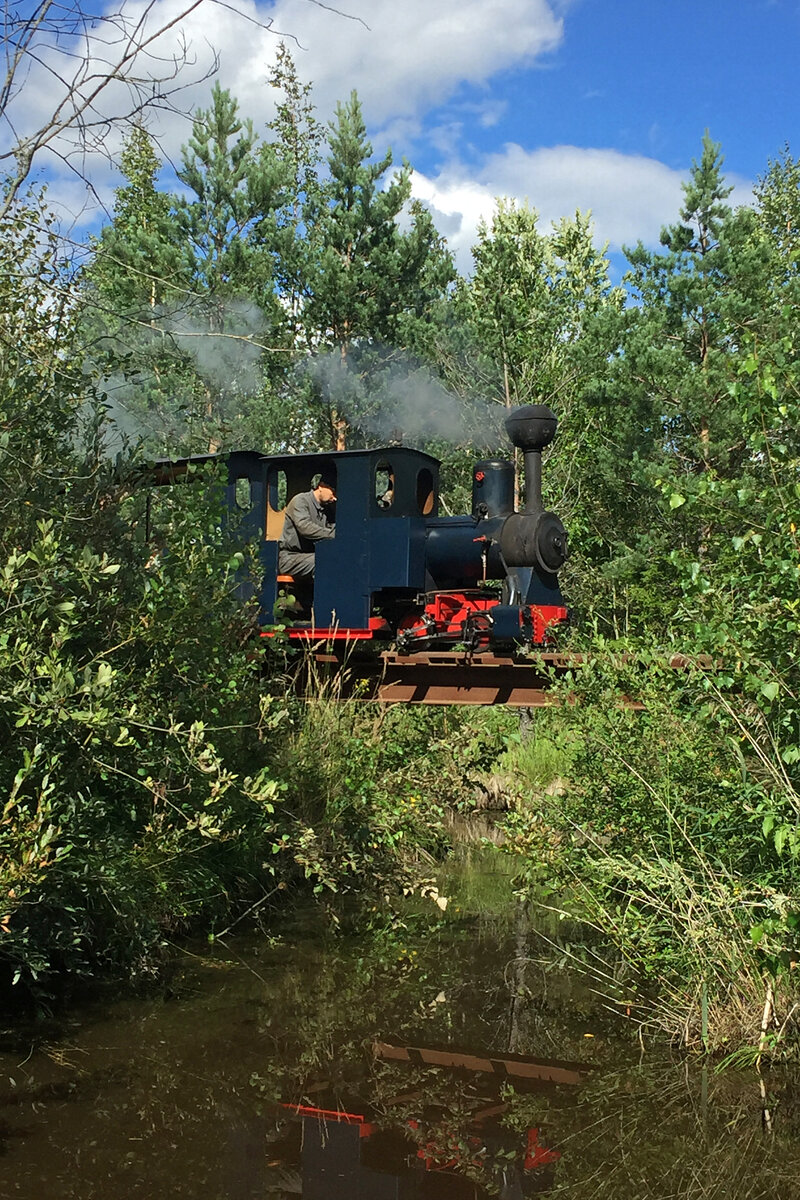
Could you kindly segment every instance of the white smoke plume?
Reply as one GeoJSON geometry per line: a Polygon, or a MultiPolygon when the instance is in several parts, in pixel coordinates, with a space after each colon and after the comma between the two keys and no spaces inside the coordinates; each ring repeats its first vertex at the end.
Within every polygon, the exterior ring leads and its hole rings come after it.
{"type": "Polygon", "coordinates": [[[326,402],[345,417],[349,425],[379,442],[403,441],[408,446],[431,440],[443,441],[456,446],[488,447],[503,442],[499,431],[504,409],[485,400],[464,400],[449,390],[427,370],[393,353],[391,363],[385,364],[367,378],[346,364],[335,353],[318,357],[304,364],[303,370],[310,374],[326,402]]]}
{"type": "Polygon", "coordinates": [[[261,362],[263,354],[263,343],[267,330],[265,318],[258,306],[243,300],[231,300],[220,306],[209,316],[188,308],[159,314],[158,324],[179,350],[191,359],[199,376],[210,388],[221,396],[249,394],[258,391],[262,383],[261,362]]]}
{"type": "Polygon", "coordinates": [[[197,424],[196,405],[191,401],[192,381],[184,379],[181,393],[166,393],[160,388],[158,371],[149,354],[162,338],[165,348],[173,353],[177,362],[181,357],[190,359],[199,382],[208,395],[214,422],[225,424],[239,416],[244,397],[258,394],[263,386],[262,359],[267,326],[263,313],[255,304],[242,300],[232,300],[216,307],[211,314],[197,305],[157,310],[151,326],[145,327],[148,339],[142,344],[142,324],[133,325],[135,337],[127,338],[125,329],[100,343],[103,352],[112,352],[120,362],[130,355],[127,373],[114,371],[97,379],[107,413],[104,440],[108,453],[116,453],[125,446],[144,441],[156,451],[168,456],[184,443],[192,423],[197,424]]]}
{"type": "Polygon", "coordinates": [[[123,377],[115,375],[102,380],[100,389],[103,395],[102,406],[105,412],[102,433],[103,446],[106,454],[112,457],[126,450],[136,446],[152,432],[140,414],[134,413],[125,401],[130,399],[132,383],[123,377]]]}

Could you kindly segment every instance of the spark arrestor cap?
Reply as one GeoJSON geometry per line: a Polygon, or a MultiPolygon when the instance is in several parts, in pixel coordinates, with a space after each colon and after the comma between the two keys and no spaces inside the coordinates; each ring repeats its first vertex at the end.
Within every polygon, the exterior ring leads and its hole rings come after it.
{"type": "Polygon", "coordinates": [[[514,409],[505,420],[505,428],[512,443],[524,451],[540,451],[551,443],[555,435],[557,427],[557,420],[554,414],[546,405],[523,405],[514,409]]]}

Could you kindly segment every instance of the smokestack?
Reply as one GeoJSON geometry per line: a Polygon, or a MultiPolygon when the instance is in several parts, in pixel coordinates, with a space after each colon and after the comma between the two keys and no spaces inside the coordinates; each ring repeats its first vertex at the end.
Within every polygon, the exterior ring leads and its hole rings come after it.
{"type": "Polygon", "coordinates": [[[543,511],[542,490],[542,450],[553,441],[557,427],[556,417],[548,407],[543,405],[528,405],[515,408],[506,419],[505,428],[512,443],[523,451],[526,494],[525,513],[534,514],[543,511]]]}
{"type": "Polygon", "coordinates": [[[505,426],[512,443],[523,451],[526,483],[526,503],[523,512],[509,515],[501,528],[499,542],[506,567],[533,567],[546,575],[554,575],[565,560],[567,551],[567,535],[561,520],[553,513],[545,512],[543,508],[541,480],[541,452],[554,438],[557,426],[556,418],[550,409],[542,405],[529,405],[515,408],[506,419],[505,426]]]}

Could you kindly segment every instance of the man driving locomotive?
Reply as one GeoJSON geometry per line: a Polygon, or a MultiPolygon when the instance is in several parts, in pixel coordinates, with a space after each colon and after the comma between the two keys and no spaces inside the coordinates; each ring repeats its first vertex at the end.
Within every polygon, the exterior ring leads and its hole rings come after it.
{"type": "Polygon", "coordinates": [[[334,507],[336,502],[336,479],[331,471],[323,471],[318,482],[310,491],[299,493],[290,500],[285,509],[283,530],[279,546],[278,570],[282,574],[289,574],[297,578],[313,578],[315,567],[315,546],[319,540],[335,537],[334,507]]]}

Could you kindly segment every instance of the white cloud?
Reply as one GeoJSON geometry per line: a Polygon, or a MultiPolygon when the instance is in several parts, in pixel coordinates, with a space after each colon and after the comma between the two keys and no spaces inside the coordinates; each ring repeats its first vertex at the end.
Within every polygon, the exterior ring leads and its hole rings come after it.
{"type": "Polygon", "coordinates": [[[492,184],[499,194],[522,196],[538,210],[545,225],[578,209],[592,211],[600,239],[616,247],[637,240],[652,241],[664,223],[675,218],[682,199],[681,184],[686,175],[652,158],[625,154],[616,150],[558,146],[529,151],[510,143],[499,153],[491,156],[483,166],[481,177],[492,184]]]}
{"type": "MultiPolygon", "coordinates": [[[[435,0],[345,0],[330,8],[289,0],[254,5],[250,0],[234,0],[236,8],[254,21],[270,22],[268,31],[207,0],[186,28],[200,67],[212,62],[212,47],[220,61],[219,80],[239,98],[242,108],[258,123],[272,115],[272,97],[266,83],[279,38],[287,41],[302,80],[313,81],[313,98],[321,115],[334,112],[335,104],[357,89],[369,126],[377,127],[401,120],[418,122],[431,108],[452,98],[464,84],[485,86],[498,72],[531,65],[562,42],[563,24],[547,0],[435,0]]],[[[155,0],[153,19],[158,21],[174,7],[177,0],[155,0]]],[[[490,124],[496,117],[497,104],[487,96],[484,119],[490,124]]]]}
{"type": "Polygon", "coordinates": [[[476,229],[481,218],[490,219],[494,206],[495,192],[489,187],[464,176],[460,178],[452,171],[432,179],[415,171],[412,177],[412,190],[414,196],[425,203],[432,213],[436,227],[446,239],[461,271],[468,271],[471,265],[471,248],[476,240],[476,229]]]}
{"type": "MultiPolygon", "coordinates": [[[[675,170],[654,159],[613,150],[560,146],[527,150],[515,144],[507,144],[502,151],[487,157],[478,167],[468,169],[453,162],[433,179],[414,172],[413,181],[414,194],[429,206],[442,233],[446,235],[462,272],[471,269],[470,247],[475,243],[478,221],[491,219],[497,197],[507,197],[528,203],[538,211],[543,232],[561,217],[591,210],[598,243],[608,242],[612,252],[641,240],[650,245],[656,244],[661,227],[676,220],[683,198],[681,186],[689,170],[675,170]]],[[[728,175],[728,182],[736,185],[730,203],[747,203],[752,197],[748,182],[728,175]]]]}
{"type": "Polygon", "coordinates": [[[547,0],[440,0],[349,0],[338,7],[363,19],[370,28],[291,0],[279,0],[274,9],[275,25],[293,30],[306,52],[296,54],[301,73],[314,80],[315,94],[323,111],[356,87],[370,122],[377,125],[397,116],[418,115],[450,98],[463,83],[484,84],[499,71],[530,64],[559,44],[563,35],[562,23],[547,0]]]}
{"type": "MultiPolygon", "coordinates": [[[[242,112],[252,117],[257,128],[272,116],[274,101],[268,79],[280,36],[287,40],[302,79],[313,81],[315,102],[322,117],[332,113],[336,102],[357,88],[369,126],[402,130],[407,140],[420,133],[423,117],[434,107],[454,98],[463,85],[484,86],[499,72],[530,65],[560,44],[564,31],[553,0],[438,0],[344,0],[330,8],[307,1],[279,0],[258,5],[251,0],[234,0],[225,4],[202,0],[185,19],[178,19],[193,0],[133,0],[120,6],[129,30],[138,26],[138,40],[162,28],[166,30],[134,67],[139,78],[169,74],[173,64],[187,60],[177,76],[182,90],[153,113],[150,124],[168,158],[175,159],[189,132],[185,112],[208,101],[208,72],[219,66],[217,79],[237,97],[242,112]]],[[[45,121],[65,94],[77,96],[92,86],[88,81],[74,87],[74,73],[86,53],[86,80],[104,72],[126,40],[117,21],[95,22],[85,40],[41,45],[42,65],[32,64],[27,82],[6,109],[0,131],[0,149],[7,149],[14,139],[45,121]]],[[[108,162],[119,155],[120,133],[112,128],[83,160],[107,203],[114,181],[108,162]]],[[[130,88],[119,81],[103,92],[93,107],[92,116],[117,118],[130,110],[130,88]]],[[[496,119],[497,105],[488,93],[481,117],[485,125],[496,119]]],[[[64,153],[69,143],[62,138],[59,149],[64,153]]]]}

